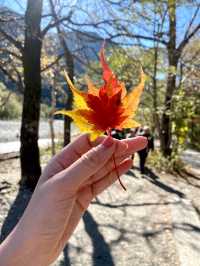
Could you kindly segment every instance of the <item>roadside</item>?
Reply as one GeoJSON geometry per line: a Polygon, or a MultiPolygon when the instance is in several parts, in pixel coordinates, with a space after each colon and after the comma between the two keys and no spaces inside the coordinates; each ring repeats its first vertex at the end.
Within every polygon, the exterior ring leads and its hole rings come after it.
{"type": "MultiPolygon", "coordinates": [[[[20,122],[18,121],[4,121],[0,120],[0,160],[10,159],[11,158],[15,158],[19,156],[20,146],[20,142],[19,138],[20,134],[20,122]]],[[[39,137],[40,137],[38,142],[39,146],[41,149],[45,149],[51,147],[50,129],[49,126],[48,121],[41,121],[40,124],[39,137]]],[[[55,120],[54,122],[55,140],[56,144],[61,138],[62,140],[63,132],[63,121],[61,120],[55,120]]],[[[72,129],[73,135],[77,134],[77,130],[72,123],[72,129]]]]}
{"type": "Polygon", "coordinates": [[[186,164],[187,164],[192,167],[193,170],[198,171],[199,171],[200,174],[200,152],[190,149],[188,149],[183,152],[182,158],[186,164]]]}
{"type": "MultiPolygon", "coordinates": [[[[0,120],[0,143],[14,142],[18,142],[20,137],[20,132],[21,122],[12,120],[10,121],[0,120]]],[[[39,135],[40,139],[42,139],[46,138],[46,139],[50,138],[50,127],[48,121],[40,121],[39,131],[39,135]]],[[[54,128],[56,136],[56,137],[64,135],[63,134],[63,121],[61,120],[55,120],[54,123],[54,128]]]]}

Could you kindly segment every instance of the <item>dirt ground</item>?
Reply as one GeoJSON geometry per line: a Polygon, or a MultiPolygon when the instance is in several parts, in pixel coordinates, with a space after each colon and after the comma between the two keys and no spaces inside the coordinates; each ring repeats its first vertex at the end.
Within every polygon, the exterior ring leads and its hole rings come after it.
{"type": "MultiPolygon", "coordinates": [[[[200,177],[197,172],[193,175],[182,178],[163,174],[159,175],[149,169],[147,175],[141,176],[137,169],[132,169],[122,177],[127,188],[127,192],[123,191],[117,182],[94,201],[89,208],[64,251],[53,265],[54,266],[68,265],[79,266],[85,265],[90,266],[159,266],[174,266],[178,265],[189,266],[200,266],[200,177]]],[[[26,189],[19,190],[18,182],[20,175],[19,159],[6,160],[0,163],[0,217],[1,239],[3,239],[13,227],[20,217],[31,196],[31,192],[26,189]]],[[[48,158],[43,158],[43,162],[47,162],[48,158]]]]}

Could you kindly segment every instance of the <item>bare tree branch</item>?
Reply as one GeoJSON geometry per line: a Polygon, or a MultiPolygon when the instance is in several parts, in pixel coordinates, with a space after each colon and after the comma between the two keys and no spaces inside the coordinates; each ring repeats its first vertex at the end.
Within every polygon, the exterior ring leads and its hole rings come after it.
{"type": "Polygon", "coordinates": [[[60,60],[63,56],[63,54],[60,54],[54,61],[42,69],[41,72],[44,72],[52,67],[60,61],[60,60]]]}
{"type": "Polygon", "coordinates": [[[13,56],[18,59],[21,60],[22,60],[22,56],[17,54],[17,53],[14,52],[9,50],[10,49],[2,48],[0,46],[0,51],[4,53],[6,53],[13,56]]]}
{"type": "MultiPolygon", "coordinates": [[[[0,106],[0,109],[2,109],[7,103],[9,99],[12,94],[12,93],[10,90],[7,95],[3,100],[3,101],[0,106]]],[[[2,100],[2,99],[1,98],[1,100],[2,100]]]]}
{"type": "Polygon", "coordinates": [[[51,22],[43,29],[41,34],[43,38],[47,32],[51,29],[55,27],[65,21],[68,21],[72,15],[72,12],[70,12],[68,16],[62,17],[62,18],[55,21],[53,23],[51,22]]]}
{"type": "Polygon", "coordinates": [[[5,38],[7,40],[11,43],[19,50],[20,50],[21,53],[23,53],[23,47],[21,43],[21,42],[18,41],[5,31],[1,28],[0,27],[0,32],[5,38]]]}
{"type": "Polygon", "coordinates": [[[185,38],[183,40],[180,44],[178,48],[177,47],[177,51],[180,55],[181,53],[184,48],[188,43],[192,37],[194,37],[196,33],[200,30],[200,22],[189,35],[188,33],[188,36],[185,38]]]}
{"type": "Polygon", "coordinates": [[[17,85],[17,80],[10,74],[8,70],[4,68],[2,64],[0,64],[0,71],[3,72],[4,76],[5,75],[13,82],[17,85]]]}
{"type": "Polygon", "coordinates": [[[187,29],[184,36],[184,39],[186,39],[192,26],[195,19],[199,12],[200,8],[200,4],[198,4],[198,5],[191,20],[187,29]]]}
{"type": "Polygon", "coordinates": [[[16,74],[18,79],[17,84],[18,89],[22,94],[24,90],[24,85],[22,75],[21,74],[15,65],[14,64],[13,68],[16,74]]]}

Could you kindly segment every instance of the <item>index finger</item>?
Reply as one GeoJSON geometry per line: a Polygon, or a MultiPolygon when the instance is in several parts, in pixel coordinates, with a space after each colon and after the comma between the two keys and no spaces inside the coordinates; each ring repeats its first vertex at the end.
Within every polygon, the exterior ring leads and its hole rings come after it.
{"type": "MultiPolygon", "coordinates": [[[[106,136],[104,136],[98,137],[95,141],[91,142],[88,134],[83,134],[78,137],[72,142],[65,147],[55,156],[51,159],[49,163],[46,167],[43,173],[41,178],[40,183],[45,181],[54,175],[68,167],[81,157],[81,156],[87,152],[92,148],[97,146],[101,143],[102,143],[106,136]]],[[[122,151],[126,149],[127,148],[127,144],[119,141],[120,140],[116,140],[116,152],[122,151]]]]}

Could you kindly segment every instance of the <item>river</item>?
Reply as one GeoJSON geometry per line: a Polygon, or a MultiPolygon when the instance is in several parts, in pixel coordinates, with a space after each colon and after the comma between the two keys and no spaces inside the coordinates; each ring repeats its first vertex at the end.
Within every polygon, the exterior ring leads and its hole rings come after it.
{"type": "MultiPolygon", "coordinates": [[[[19,140],[20,134],[21,121],[10,121],[0,120],[0,143],[11,142],[19,140]]],[[[39,138],[42,139],[46,138],[50,138],[50,129],[48,121],[40,121],[39,132],[39,138]]],[[[55,120],[54,123],[55,134],[56,138],[62,138],[63,134],[63,121],[61,120],[55,120]]],[[[72,123],[72,129],[73,133],[77,133],[74,131],[77,131],[73,125],[72,123]]]]}

